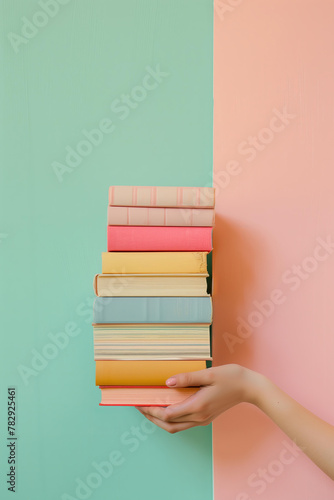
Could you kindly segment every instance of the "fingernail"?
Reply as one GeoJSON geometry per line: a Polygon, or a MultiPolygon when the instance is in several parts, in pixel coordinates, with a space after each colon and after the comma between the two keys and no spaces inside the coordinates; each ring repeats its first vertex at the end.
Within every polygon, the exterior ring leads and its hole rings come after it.
{"type": "Polygon", "coordinates": [[[173,376],[172,378],[169,378],[166,382],[167,385],[171,386],[176,385],[176,380],[173,376]]]}

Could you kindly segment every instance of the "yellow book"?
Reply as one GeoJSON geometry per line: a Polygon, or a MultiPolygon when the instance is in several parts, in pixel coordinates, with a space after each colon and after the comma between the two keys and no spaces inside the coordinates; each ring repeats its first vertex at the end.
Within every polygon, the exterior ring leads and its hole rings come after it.
{"type": "Polygon", "coordinates": [[[165,385],[166,380],[170,377],[176,374],[206,369],[206,360],[179,360],[111,360],[101,360],[96,362],[96,386],[117,385],[165,385]]]}
{"type": "Polygon", "coordinates": [[[207,252],[102,252],[102,274],[146,274],[155,273],[159,274],[178,273],[207,273],[207,252]]]}

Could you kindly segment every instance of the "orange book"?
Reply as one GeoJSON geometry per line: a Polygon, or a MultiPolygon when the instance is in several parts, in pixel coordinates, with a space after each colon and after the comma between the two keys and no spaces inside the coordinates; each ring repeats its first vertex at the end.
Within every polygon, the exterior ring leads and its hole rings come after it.
{"type": "Polygon", "coordinates": [[[206,360],[112,360],[98,360],[96,363],[96,386],[118,385],[122,386],[141,385],[164,385],[167,379],[176,374],[206,369],[206,360]]]}

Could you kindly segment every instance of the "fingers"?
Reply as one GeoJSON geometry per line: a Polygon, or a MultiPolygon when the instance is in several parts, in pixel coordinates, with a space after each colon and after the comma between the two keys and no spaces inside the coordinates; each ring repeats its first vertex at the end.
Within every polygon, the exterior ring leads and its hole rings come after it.
{"type": "Polygon", "coordinates": [[[138,408],[137,408],[140,412],[146,416],[149,415],[165,422],[179,422],[193,420],[190,418],[192,415],[192,413],[182,413],[181,417],[176,417],[171,414],[170,410],[167,411],[167,408],[159,407],[140,407],[138,408]]]}
{"type": "Polygon", "coordinates": [[[167,407],[135,407],[145,415],[149,415],[165,422],[188,422],[190,421],[196,423],[201,420],[202,416],[198,415],[202,408],[198,400],[197,394],[194,394],[181,403],[170,405],[167,407]]]}
{"type": "Polygon", "coordinates": [[[201,370],[197,371],[178,374],[171,377],[166,381],[166,385],[170,387],[184,387],[210,385],[214,382],[214,371],[210,368],[201,370]]]}
{"type": "Polygon", "coordinates": [[[143,413],[146,418],[159,427],[163,429],[172,434],[185,430],[189,429],[198,425],[200,425],[198,423],[194,422],[190,422],[176,423],[166,422],[155,417],[151,415],[148,415],[143,413]]]}

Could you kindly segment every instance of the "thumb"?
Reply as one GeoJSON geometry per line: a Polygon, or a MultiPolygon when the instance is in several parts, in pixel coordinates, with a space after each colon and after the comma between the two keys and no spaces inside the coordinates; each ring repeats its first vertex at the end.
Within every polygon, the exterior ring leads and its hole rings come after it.
{"type": "Polygon", "coordinates": [[[211,368],[201,370],[192,372],[188,372],[175,375],[166,380],[166,385],[170,387],[187,387],[192,386],[196,387],[204,385],[208,385],[212,383],[212,377],[213,373],[211,368]]]}

